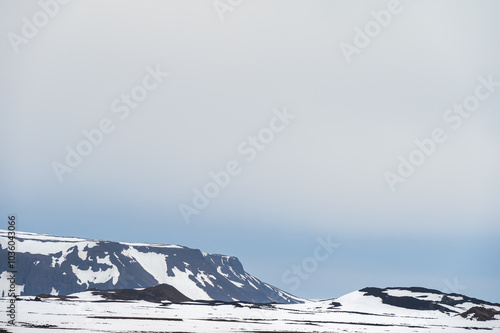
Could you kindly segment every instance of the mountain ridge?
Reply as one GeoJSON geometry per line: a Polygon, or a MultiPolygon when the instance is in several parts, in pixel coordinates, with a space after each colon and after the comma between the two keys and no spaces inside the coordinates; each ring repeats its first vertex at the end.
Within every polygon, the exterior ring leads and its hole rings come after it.
{"type": "MultiPolygon", "coordinates": [[[[20,271],[18,278],[20,295],[55,294],[69,294],[86,290],[90,288],[105,289],[129,289],[153,287],[162,284],[170,284],[189,299],[231,301],[245,301],[261,303],[275,302],[280,303],[299,303],[303,300],[261,281],[244,270],[243,266],[237,257],[220,254],[205,253],[200,250],[178,245],[119,242],[39,234],[26,232],[17,232],[17,264],[20,271]]],[[[0,255],[6,255],[7,231],[0,229],[0,255]]],[[[0,262],[0,289],[6,282],[6,263],[0,262]]]]}

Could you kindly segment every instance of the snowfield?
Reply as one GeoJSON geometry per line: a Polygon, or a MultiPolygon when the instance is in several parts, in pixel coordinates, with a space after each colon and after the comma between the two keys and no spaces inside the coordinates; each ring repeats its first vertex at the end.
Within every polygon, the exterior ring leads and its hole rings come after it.
{"type": "MultiPolygon", "coordinates": [[[[33,297],[23,297],[17,302],[18,314],[18,327],[6,327],[11,333],[58,332],[154,332],[378,332],[411,333],[426,332],[500,332],[500,321],[473,321],[454,314],[449,314],[434,310],[412,310],[383,304],[380,298],[366,295],[359,290],[332,301],[307,302],[302,304],[290,304],[256,305],[244,303],[213,305],[203,305],[192,302],[166,305],[141,301],[106,301],[87,291],[73,295],[79,299],[63,300],[53,298],[35,301],[33,297]],[[332,302],[343,304],[335,306],[332,302]]],[[[7,300],[1,299],[0,307],[7,307],[7,300]]],[[[402,290],[393,294],[408,296],[402,290]]]]}

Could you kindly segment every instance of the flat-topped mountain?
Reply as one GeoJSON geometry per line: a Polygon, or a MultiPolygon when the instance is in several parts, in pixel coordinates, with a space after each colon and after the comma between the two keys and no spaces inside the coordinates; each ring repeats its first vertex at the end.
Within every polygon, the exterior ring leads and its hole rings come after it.
{"type": "MultiPolygon", "coordinates": [[[[199,250],[181,246],[116,242],[53,236],[22,232],[17,232],[17,264],[18,268],[17,281],[21,295],[36,295],[41,294],[66,295],[94,288],[103,290],[112,289],[129,289],[154,287],[164,283],[173,287],[183,295],[192,300],[242,301],[261,303],[299,303],[300,299],[261,281],[245,271],[239,260],[235,257],[216,254],[203,253],[199,250]]],[[[7,257],[7,231],[0,231],[0,256],[7,257]]],[[[0,261],[0,287],[7,282],[6,278],[8,269],[6,261],[0,261]]]]}

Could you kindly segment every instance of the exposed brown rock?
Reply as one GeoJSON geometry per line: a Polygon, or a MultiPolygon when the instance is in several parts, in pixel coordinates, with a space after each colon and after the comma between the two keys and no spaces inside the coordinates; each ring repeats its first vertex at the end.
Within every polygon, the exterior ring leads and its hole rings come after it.
{"type": "Polygon", "coordinates": [[[478,321],[484,321],[495,320],[495,315],[500,315],[500,311],[498,311],[492,308],[488,308],[477,306],[471,308],[465,312],[461,314],[460,315],[465,318],[474,319],[478,321]]]}

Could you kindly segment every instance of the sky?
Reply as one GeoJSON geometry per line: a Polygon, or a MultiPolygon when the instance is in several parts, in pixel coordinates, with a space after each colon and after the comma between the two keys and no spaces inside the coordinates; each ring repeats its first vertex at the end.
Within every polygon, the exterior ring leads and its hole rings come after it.
{"type": "Polygon", "coordinates": [[[334,298],[368,286],[422,286],[500,302],[500,205],[500,131],[500,45],[498,41],[500,3],[494,0],[470,1],[368,1],[280,0],[84,1],[44,0],[0,3],[0,157],[0,215],[17,214],[20,231],[119,241],[179,244],[209,252],[238,256],[248,273],[300,297],[319,299],[334,298]]]}

